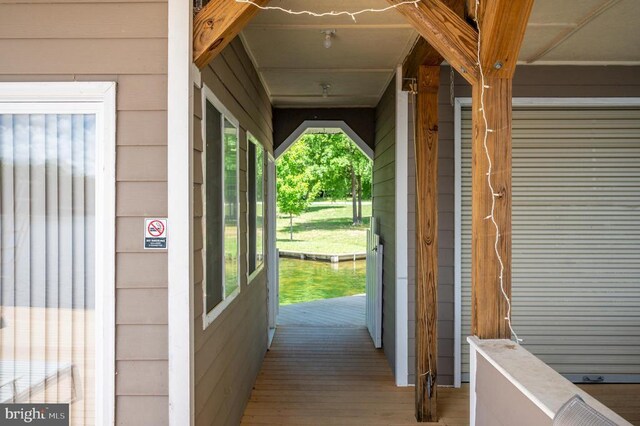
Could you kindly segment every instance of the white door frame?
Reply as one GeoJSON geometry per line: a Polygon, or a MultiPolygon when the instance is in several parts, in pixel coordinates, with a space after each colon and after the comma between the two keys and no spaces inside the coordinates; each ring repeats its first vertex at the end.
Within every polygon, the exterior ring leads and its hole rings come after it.
{"type": "Polygon", "coordinates": [[[395,239],[396,243],[395,260],[396,272],[395,283],[396,287],[395,292],[396,301],[395,306],[395,350],[396,364],[395,373],[397,386],[408,386],[408,254],[408,92],[402,90],[403,80],[402,66],[398,66],[396,73],[396,107],[395,180],[395,213],[396,217],[395,230],[395,239]]]}
{"type": "MultiPolygon", "coordinates": [[[[455,169],[454,210],[455,214],[454,225],[454,329],[454,387],[461,387],[461,365],[462,361],[461,350],[462,339],[461,310],[462,306],[461,297],[461,221],[462,214],[461,185],[461,132],[462,121],[461,116],[462,108],[471,106],[473,100],[469,97],[455,98],[454,136],[455,148],[454,152],[455,169]]],[[[538,106],[542,107],[561,106],[575,107],[604,106],[620,107],[640,105],[640,98],[634,97],[624,98],[620,97],[612,98],[572,98],[542,97],[536,98],[526,97],[512,99],[512,107],[527,106],[538,106]]]]}
{"type": "Polygon", "coordinates": [[[296,142],[305,134],[308,129],[313,128],[340,129],[355,143],[359,150],[371,160],[373,161],[374,153],[372,148],[368,146],[364,140],[343,120],[304,120],[274,151],[275,158],[279,158],[283,154],[296,142]]]}
{"type": "Polygon", "coordinates": [[[193,63],[192,52],[192,31],[193,5],[190,0],[168,0],[167,129],[167,181],[168,225],[171,229],[171,239],[168,245],[168,411],[170,425],[190,426],[195,423],[194,380],[194,337],[193,229],[193,178],[192,174],[193,146],[193,114],[194,88],[202,84],[200,73],[193,63]]]}
{"type": "Polygon", "coordinates": [[[279,310],[279,294],[278,257],[276,243],[276,172],[275,159],[272,154],[266,151],[267,155],[267,209],[266,213],[267,233],[267,262],[268,302],[268,345],[270,346],[274,335],[277,324],[277,317],[279,310]]]}
{"type": "Polygon", "coordinates": [[[95,346],[95,420],[97,425],[113,425],[115,417],[115,148],[116,82],[42,82],[12,83],[0,83],[0,113],[75,113],[96,114],[96,132],[95,223],[102,225],[95,227],[95,346]]]}

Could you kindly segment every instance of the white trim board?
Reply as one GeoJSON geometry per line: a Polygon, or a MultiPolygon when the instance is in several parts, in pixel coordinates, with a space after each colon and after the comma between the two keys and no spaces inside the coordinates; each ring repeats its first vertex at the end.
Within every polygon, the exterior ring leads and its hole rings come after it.
{"type": "Polygon", "coordinates": [[[295,129],[285,140],[283,143],[276,148],[274,153],[276,158],[279,158],[285,152],[310,128],[337,128],[342,130],[356,145],[369,159],[373,160],[374,152],[355,131],[343,120],[306,120],[295,129]]]}
{"type": "MultiPolygon", "coordinates": [[[[472,99],[468,97],[455,98],[454,134],[455,148],[454,158],[455,168],[454,209],[455,213],[454,226],[454,251],[455,255],[454,276],[454,358],[454,385],[458,388],[461,384],[461,366],[462,360],[461,351],[462,337],[461,310],[462,306],[461,297],[461,214],[462,203],[461,194],[461,127],[462,123],[461,116],[462,108],[472,106],[472,99]]],[[[640,106],[640,98],[634,97],[625,98],[621,97],[609,98],[552,98],[543,98],[520,97],[511,99],[513,107],[526,106],[532,107],[569,106],[589,107],[606,106],[618,107],[631,106],[640,106]]]]}
{"type": "Polygon", "coordinates": [[[172,235],[168,250],[168,378],[169,425],[189,426],[194,424],[194,370],[193,305],[193,207],[192,203],[193,111],[194,84],[199,84],[199,73],[193,70],[192,51],[192,3],[188,0],[168,0],[167,134],[168,172],[167,176],[168,220],[172,235]]]}
{"type": "Polygon", "coordinates": [[[396,285],[395,294],[396,298],[395,315],[396,334],[395,339],[395,347],[396,365],[395,372],[397,386],[408,386],[408,204],[408,92],[402,91],[402,68],[400,65],[396,71],[396,95],[395,174],[395,204],[396,220],[395,227],[396,249],[395,255],[396,277],[396,285]]]}
{"type": "Polygon", "coordinates": [[[95,355],[95,423],[102,426],[113,425],[115,421],[115,214],[115,191],[116,113],[116,82],[66,82],[44,83],[28,82],[30,83],[0,83],[0,113],[57,113],[61,112],[74,113],[91,113],[96,115],[95,214],[95,222],[102,225],[95,227],[95,355]]]}
{"type": "Polygon", "coordinates": [[[462,99],[455,99],[454,124],[454,186],[455,184],[454,193],[454,387],[459,388],[461,385],[461,365],[462,361],[461,346],[461,308],[462,304],[461,297],[461,260],[462,256],[461,245],[461,232],[462,216],[461,207],[462,203],[461,196],[461,119],[462,99]]]}

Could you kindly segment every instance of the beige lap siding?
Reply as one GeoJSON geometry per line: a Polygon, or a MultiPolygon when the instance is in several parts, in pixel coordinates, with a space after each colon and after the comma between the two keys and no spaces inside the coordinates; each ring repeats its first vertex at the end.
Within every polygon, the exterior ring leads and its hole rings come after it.
{"type": "Polygon", "coordinates": [[[396,284],[395,261],[395,230],[396,226],[395,209],[395,139],[396,113],[395,78],[387,88],[376,108],[376,133],[374,150],[373,173],[373,215],[377,220],[381,243],[384,247],[383,256],[383,348],[394,375],[396,363],[395,356],[395,300],[396,284]]]}
{"type": "Polygon", "coordinates": [[[202,70],[202,80],[240,123],[240,219],[240,240],[241,292],[207,329],[203,331],[203,293],[202,289],[203,269],[202,189],[204,172],[202,168],[202,104],[201,91],[196,89],[194,95],[194,270],[194,287],[195,415],[196,425],[230,425],[239,423],[261,365],[267,346],[267,293],[265,268],[248,285],[247,280],[247,140],[246,136],[249,131],[272,153],[272,117],[271,104],[254,68],[240,40],[236,38],[221,54],[202,70]]]}
{"type": "Polygon", "coordinates": [[[162,1],[137,1],[125,2],[105,0],[77,2],[23,0],[0,5],[0,81],[117,81],[116,266],[116,424],[121,425],[167,425],[168,402],[167,393],[167,255],[165,251],[143,251],[143,219],[150,216],[167,217],[166,157],[167,37],[167,3],[162,1]]]}

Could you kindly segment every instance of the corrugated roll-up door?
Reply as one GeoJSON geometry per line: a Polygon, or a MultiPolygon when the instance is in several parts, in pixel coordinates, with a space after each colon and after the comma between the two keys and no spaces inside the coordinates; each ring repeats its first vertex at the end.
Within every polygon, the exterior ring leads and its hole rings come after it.
{"type": "MultiPolygon", "coordinates": [[[[582,107],[513,107],[513,267],[512,285],[513,325],[527,349],[561,373],[576,381],[587,379],[610,381],[640,381],[640,108],[582,107]]],[[[469,359],[466,338],[471,329],[471,114],[469,108],[462,108],[462,228],[462,364],[463,380],[469,380],[469,359]]]]}

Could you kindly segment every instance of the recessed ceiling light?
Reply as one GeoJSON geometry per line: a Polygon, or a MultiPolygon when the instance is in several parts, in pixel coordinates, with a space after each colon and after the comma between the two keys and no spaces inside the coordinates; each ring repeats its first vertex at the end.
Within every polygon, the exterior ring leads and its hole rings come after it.
{"type": "Polygon", "coordinates": [[[325,83],[321,83],[320,85],[322,89],[322,96],[326,99],[329,95],[330,84],[325,83]]]}
{"type": "Polygon", "coordinates": [[[325,30],[321,30],[321,33],[325,36],[323,44],[325,48],[329,49],[332,45],[332,38],[335,37],[336,31],[335,29],[329,29],[325,30]]]}

